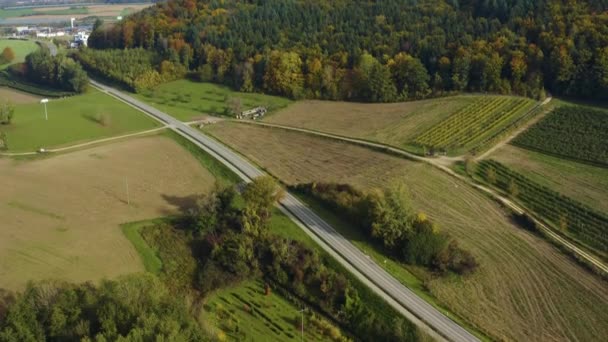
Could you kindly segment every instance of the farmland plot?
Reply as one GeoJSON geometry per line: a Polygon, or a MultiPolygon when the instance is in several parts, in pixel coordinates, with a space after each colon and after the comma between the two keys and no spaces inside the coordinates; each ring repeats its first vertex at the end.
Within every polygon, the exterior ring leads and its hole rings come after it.
{"type": "Polygon", "coordinates": [[[462,95],[428,100],[383,104],[366,104],[343,102],[309,100],[299,101],[269,116],[263,120],[271,123],[297,127],[375,141],[417,152],[418,148],[410,144],[420,132],[429,129],[448,117],[453,113],[477,101],[481,97],[473,95],[462,95]]]}
{"type": "Polygon", "coordinates": [[[608,252],[608,216],[592,209],[583,204],[573,200],[537,183],[522,175],[495,161],[482,161],[477,169],[478,175],[485,180],[495,184],[499,188],[524,203],[527,208],[548,220],[563,233],[567,234],[581,242],[604,253],[608,252]]]}
{"type": "Polygon", "coordinates": [[[564,106],[556,109],[513,141],[514,145],[532,150],[589,163],[608,166],[608,111],[598,110],[582,106],[564,106]]]}
{"type": "Polygon", "coordinates": [[[417,144],[426,147],[445,150],[453,154],[457,152],[465,152],[475,147],[504,127],[515,121],[528,112],[534,104],[533,100],[519,98],[486,96],[479,99],[472,104],[458,111],[442,122],[423,133],[413,141],[417,144]]]}
{"type": "Polygon", "coordinates": [[[549,340],[599,340],[608,333],[608,285],[579,266],[556,248],[541,238],[514,226],[502,210],[488,198],[463,183],[428,165],[408,161],[361,147],[294,132],[225,122],[208,127],[209,132],[248,157],[285,182],[294,183],[319,181],[348,183],[367,188],[384,184],[396,180],[404,181],[410,190],[415,207],[425,212],[444,229],[458,239],[463,248],[470,250],[481,265],[473,275],[460,278],[438,278],[428,274],[424,275],[426,287],[439,302],[493,338],[500,340],[544,341],[549,340]]]}
{"type": "Polygon", "coordinates": [[[121,223],[153,218],[177,212],[193,195],[205,192],[214,185],[214,177],[176,143],[164,136],[154,136],[105,145],[48,158],[24,161],[0,160],[0,169],[3,173],[0,181],[0,288],[21,290],[27,281],[55,278],[76,282],[91,281],[143,270],[141,260],[119,227],[121,223]]]}
{"type": "Polygon", "coordinates": [[[505,145],[492,154],[490,158],[527,177],[537,183],[560,193],[584,204],[600,212],[608,212],[608,168],[586,164],[510,145],[505,145]]]}

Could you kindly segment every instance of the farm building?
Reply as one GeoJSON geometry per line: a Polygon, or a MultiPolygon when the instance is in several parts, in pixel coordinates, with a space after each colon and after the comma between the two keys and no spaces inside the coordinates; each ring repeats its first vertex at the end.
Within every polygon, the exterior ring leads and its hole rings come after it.
{"type": "Polygon", "coordinates": [[[266,114],[267,110],[267,108],[263,107],[258,107],[245,111],[242,112],[235,117],[238,119],[257,119],[258,117],[262,117],[266,114]]]}

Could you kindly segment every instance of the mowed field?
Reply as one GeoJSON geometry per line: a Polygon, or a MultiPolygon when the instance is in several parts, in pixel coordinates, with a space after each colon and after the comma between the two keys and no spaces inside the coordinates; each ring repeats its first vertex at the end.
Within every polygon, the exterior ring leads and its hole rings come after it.
{"type": "Polygon", "coordinates": [[[196,194],[204,193],[214,185],[214,177],[200,165],[198,161],[171,139],[164,136],[151,136],[101,146],[48,158],[23,161],[0,159],[0,189],[0,288],[19,290],[30,280],[57,278],[75,282],[94,280],[143,270],[143,265],[136,251],[124,236],[119,225],[126,222],[148,219],[175,213],[196,194]]]}
{"type": "Polygon", "coordinates": [[[209,83],[196,82],[188,80],[179,80],[163,84],[152,90],[139,94],[134,94],[137,98],[150,104],[182,121],[191,121],[203,118],[207,115],[225,115],[228,107],[227,99],[232,98],[236,98],[241,100],[242,110],[251,109],[260,106],[264,106],[270,111],[276,110],[284,107],[291,103],[291,100],[284,98],[275,96],[260,94],[236,92],[228,87],[209,83]]]}
{"type": "Polygon", "coordinates": [[[412,162],[361,147],[303,134],[242,124],[224,122],[206,128],[209,132],[245,155],[287,183],[322,181],[349,183],[365,188],[389,183],[396,180],[404,181],[410,189],[415,206],[426,213],[444,229],[454,235],[462,246],[471,251],[480,263],[480,267],[474,274],[461,278],[454,277],[438,278],[426,275],[426,285],[439,302],[495,339],[527,341],[567,340],[598,341],[608,334],[608,285],[578,265],[548,242],[514,225],[499,206],[465,184],[426,164],[412,162]]]}
{"type": "Polygon", "coordinates": [[[502,147],[488,157],[499,162],[539,183],[573,199],[581,202],[601,212],[608,212],[608,169],[602,167],[589,165],[536,152],[510,145],[502,147]]]}
{"type": "Polygon", "coordinates": [[[48,122],[45,118],[44,108],[37,97],[26,97],[23,93],[3,88],[2,92],[7,95],[7,100],[12,101],[14,96],[20,103],[15,102],[15,111],[13,120],[11,124],[0,127],[7,134],[8,148],[10,152],[23,152],[34,151],[40,148],[52,148],[151,129],[159,126],[158,123],[135,109],[113,98],[94,89],[90,89],[85,94],[59,99],[50,99],[47,105],[48,115],[48,122]]]}
{"type": "Polygon", "coordinates": [[[38,45],[34,41],[28,40],[26,41],[22,40],[18,40],[0,39],[0,53],[7,47],[11,48],[15,54],[15,59],[10,63],[0,64],[0,70],[4,69],[11,64],[23,62],[28,54],[38,49],[38,45]]]}
{"type": "Polygon", "coordinates": [[[413,140],[423,131],[429,129],[459,110],[471,104],[480,97],[469,95],[449,97],[428,100],[386,104],[364,104],[344,102],[321,101],[313,100],[299,101],[280,111],[267,117],[264,121],[271,123],[286,125],[376,141],[399,147],[408,148],[413,140]]]}
{"type": "Polygon", "coordinates": [[[364,104],[318,101],[306,101],[297,103],[267,118],[267,122],[304,128],[375,141],[402,148],[417,153],[423,153],[424,148],[444,150],[451,155],[457,155],[483,147],[485,141],[524,116],[533,106],[535,102],[528,99],[504,96],[494,96],[465,95],[459,96],[411,102],[388,104],[364,104]]]}

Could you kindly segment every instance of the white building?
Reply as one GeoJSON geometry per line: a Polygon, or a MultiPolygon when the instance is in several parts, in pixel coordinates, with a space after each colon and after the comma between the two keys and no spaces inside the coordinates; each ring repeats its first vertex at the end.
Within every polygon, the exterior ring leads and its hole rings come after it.
{"type": "Polygon", "coordinates": [[[81,45],[87,46],[89,35],[87,32],[83,31],[79,31],[74,37],[74,43],[81,45]]]}

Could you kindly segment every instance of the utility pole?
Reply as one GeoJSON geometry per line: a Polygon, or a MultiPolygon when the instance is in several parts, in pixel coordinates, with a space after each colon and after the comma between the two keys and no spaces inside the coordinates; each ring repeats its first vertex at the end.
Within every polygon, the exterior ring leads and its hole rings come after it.
{"type": "Polygon", "coordinates": [[[125,177],[125,181],[127,197],[127,203],[130,207],[130,197],[129,188],[128,179],[129,178],[125,177]]]}
{"type": "Polygon", "coordinates": [[[306,310],[306,308],[302,308],[302,310],[297,311],[301,313],[301,341],[303,342],[304,334],[304,313],[306,310]]]}
{"type": "Polygon", "coordinates": [[[39,102],[42,103],[44,106],[45,114],[45,118],[48,122],[48,119],[47,104],[49,100],[45,98],[46,99],[43,99],[39,102]]]}

